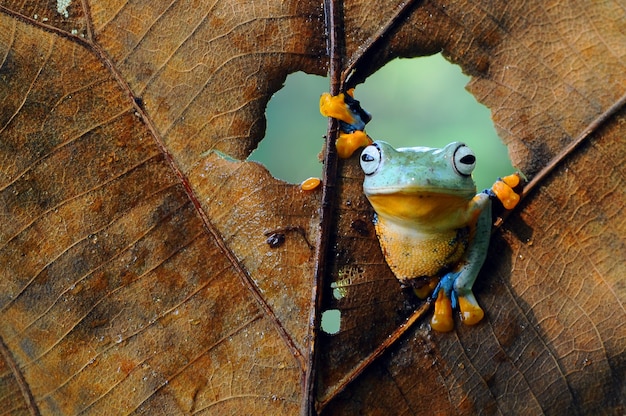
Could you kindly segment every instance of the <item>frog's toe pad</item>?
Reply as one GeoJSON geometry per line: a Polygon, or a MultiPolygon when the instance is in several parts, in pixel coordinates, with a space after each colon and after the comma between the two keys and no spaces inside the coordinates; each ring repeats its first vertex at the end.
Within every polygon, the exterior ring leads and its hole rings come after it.
{"type": "Polygon", "coordinates": [[[419,299],[426,299],[433,291],[437,286],[440,278],[434,277],[429,277],[424,279],[411,279],[410,282],[414,292],[419,299]]]}
{"type": "Polygon", "coordinates": [[[358,148],[367,146],[373,142],[366,133],[359,130],[357,130],[352,133],[342,133],[336,141],[336,145],[337,153],[339,157],[345,159],[350,157],[358,148]]]}
{"type": "Polygon", "coordinates": [[[505,209],[510,210],[514,208],[520,201],[520,196],[516,189],[520,184],[520,178],[518,174],[514,174],[503,178],[495,182],[491,189],[495,195],[501,202],[505,209]]]}
{"type": "Polygon", "coordinates": [[[354,116],[353,116],[345,102],[343,92],[336,96],[332,96],[328,93],[323,93],[320,98],[320,111],[323,116],[327,117],[331,117],[345,122],[351,124],[355,122],[354,116]]]}
{"type": "Polygon", "coordinates": [[[443,290],[440,290],[438,294],[437,299],[435,302],[435,310],[432,318],[431,319],[431,328],[436,331],[441,332],[449,332],[454,328],[454,324],[451,300],[445,294],[443,290]]]}
{"type": "Polygon", "coordinates": [[[484,316],[484,312],[475,300],[469,299],[468,297],[460,296],[458,299],[462,322],[467,325],[474,325],[481,321],[484,316]]]}

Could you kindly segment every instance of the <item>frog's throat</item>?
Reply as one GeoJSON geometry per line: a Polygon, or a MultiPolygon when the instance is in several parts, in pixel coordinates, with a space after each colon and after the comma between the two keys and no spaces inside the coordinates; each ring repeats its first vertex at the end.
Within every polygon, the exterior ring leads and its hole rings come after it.
{"type": "Polygon", "coordinates": [[[469,243],[469,227],[454,229],[442,230],[436,233],[426,232],[378,217],[375,225],[376,231],[385,259],[396,277],[402,282],[425,276],[438,276],[444,271],[456,265],[462,258],[469,243]]]}
{"type": "Polygon", "coordinates": [[[379,217],[387,221],[391,221],[408,229],[432,230],[432,232],[455,229],[464,227],[473,216],[472,201],[472,196],[456,195],[428,192],[395,192],[397,193],[374,194],[365,194],[379,217]]]}

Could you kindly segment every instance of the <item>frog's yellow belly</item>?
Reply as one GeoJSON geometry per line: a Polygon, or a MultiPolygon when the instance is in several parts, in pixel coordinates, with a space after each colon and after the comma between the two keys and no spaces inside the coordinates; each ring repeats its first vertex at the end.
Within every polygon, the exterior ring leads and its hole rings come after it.
{"type": "Polygon", "coordinates": [[[379,217],[375,225],[378,238],[386,261],[397,278],[403,283],[416,278],[438,276],[441,272],[454,266],[460,261],[468,245],[469,233],[467,228],[444,230],[426,233],[385,220],[379,217]]]}

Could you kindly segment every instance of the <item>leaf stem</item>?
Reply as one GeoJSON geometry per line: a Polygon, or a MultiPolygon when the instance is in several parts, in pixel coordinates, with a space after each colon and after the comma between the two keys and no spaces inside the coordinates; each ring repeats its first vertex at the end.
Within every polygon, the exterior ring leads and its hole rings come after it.
{"type": "MultiPolygon", "coordinates": [[[[597,117],[572,141],[542,169],[524,186],[521,196],[522,201],[543,181],[572,153],[595,132],[616,113],[626,105],[626,92],[619,99],[597,117]]],[[[511,213],[515,212],[522,205],[518,204],[515,210],[509,211],[505,211],[498,219],[497,225],[494,227],[494,231],[501,226],[511,213]]]]}
{"type": "Polygon", "coordinates": [[[612,105],[591,122],[584,130],[557,155],[536,175],[525,186],[522,194],[522,198],[526,196],[542,181],[554,170],[562,163],[564,159],[580,146],[584,141],[588,139],[590,135],[596,131],[611,117],[626,105],[626,92],[612,105]]]}
{"type": "Polygon", "coordinates": [[[9,349],[4,342],[2,338],[0,338],[0,357],[2,357],[4,361],[9,368],[10,372],[13,376],[15,381],[19,388],[26,407],[32,416],[39,416],[40,414],[37,404],[29,385],[24,376],[18,364],[11,353],[9,349]]]}
{"type": "MultiPolygon", "coordinates": [[[[315,262],[314,281],[312,291],[311,308],[309,318],[309,348],[304,378],[303,397],[300,414],[306,416],[316,414],[315,406],[317,385],[316,386],[317,375],[316,370],[319,359],[319,350],[318,345],[323,296],[324,277],[327,273],[327,259],[329,255],[332,224],[338,167],[338,159],[335,144],[338,133],[338,122],[330,117],[326,138],[326,144],[324,152],[323,187],[320,212],[319,233],[315,262]]],[[[337,0],[324,0],[325,25],[327,32],[327,51],[329,61],[330,94],[335,95],[339,94],[341,87],[342,48],[343,42],[343,32],[339,33],[343,26],[343,21],[340,7],[342,3],[337,0]]]]}

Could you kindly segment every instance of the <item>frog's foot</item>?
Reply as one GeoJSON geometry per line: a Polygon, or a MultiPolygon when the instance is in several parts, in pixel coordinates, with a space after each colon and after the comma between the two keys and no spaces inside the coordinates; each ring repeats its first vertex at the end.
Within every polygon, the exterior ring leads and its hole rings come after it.
{"type": "Polygon", "coordinates": [[[361,107],[359,101],[353,98],[353,89],[349,89],[346,93],[341,93],[335,96],[325,93],[320,98],[320,111],[323,116],[336,118],[339,122],[341,133],[336,142],[336,146],[339,157],[344,158],[350,157],[356,149],[366,146],[372,143],[371,138],[364,132],[365,126],[371,119],[371,115],[361,107]]]}
{"type": "Polygon", "coordinates": [[[498,179],[490,189],[486,191],[490,196],[498,199],[502,204],[506,210],[511,210],[517,205],[520,200],[521,183],[521,179],[519,174],[516,173],[511,175],[498,179]]]}
{"type": "Polygon", "coordinates": [[[462,294],[458,293],[454,286],[454,282],[460,273],[458,272],[450,272],[442,278],[432,294],[435,301],[435,311],[431,321],[431,327],[435,330],[441,332],[447,332],[453,330],[454,324],[452,310],[459,308],[462,322],[467,325],[474,325],[481,321],[484,316],[484,312],[476,300],[471,290],[466,291],[462,294]]]}

